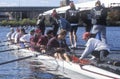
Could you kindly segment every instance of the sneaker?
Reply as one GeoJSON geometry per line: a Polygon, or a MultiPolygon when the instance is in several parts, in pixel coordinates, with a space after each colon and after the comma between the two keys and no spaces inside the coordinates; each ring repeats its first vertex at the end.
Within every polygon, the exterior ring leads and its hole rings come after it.
{"type": "Polygon", "coordinates": [[[77,46],[77,44],[75,42],[74,45],[75,49],[77,46]]]}
{"type": "Polygon", "coordinates": [[[71,45],[70,48],[74,48],[74,45],[71,45]]]}
{"type": "Polygon", "coordinates": [[[93,56],[88,60],[95,60],[95,56],[93,56]]]}

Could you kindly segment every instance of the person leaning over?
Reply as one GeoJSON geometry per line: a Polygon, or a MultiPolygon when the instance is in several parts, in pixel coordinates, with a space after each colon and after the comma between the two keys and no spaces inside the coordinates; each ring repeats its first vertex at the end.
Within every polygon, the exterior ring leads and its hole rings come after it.
{"type": "Polygon", "coordinates": [[[49,40],[53,37],[54,37],[53,30],[47,30],[46,35],[42,35],[41,38],[42,39],[39,39],[36,45],[39,47],[40,47],[40,49],[41,53],[45,53],[46,51],[46,47],[49,40]]]}
{"type": "Polygon", "coordinates": [[[107,57],[108,53],[109,55],[110,50],[108,46],[106,46],[108,45],[99,40],[95,38],[93,38],[91,33],[90,32],[86,32],[84,33],[82,39],[83,37],[83,40],[87,41],[86,46],[86,47],[80,58],[80,60],[85,59],[83,58],[87,58],[87,56],[91,54],[93,57],[99,61],[104,61],[105,57],[107,57]]]}
{"type": "Polygon", "coordinates": [[[30,50],[35,51],[36,51],[40,52],[40,48],[37,44],[38,41],[41,40],[42,34],[40,29],[36,29],[35,31],[35,35],[31,38],[30,39],[30,46],[31,44],[30,50]]]}
{"type": "Polygon", "coordinates": [[[50,23],[51,24],[53,28],[54,36],[56,36],[59,28],[58,22],[57,18],[58,14],[55,9],[54,9],[49,19],[50,23]]]}
{"type": "Polygon", "coordinates": [[[57,17],[59,24],[60,31],[61,30],[67,30],[65,31],[70,32],[71,28],[70,23],[64,18],[58,15],[57,17]]]}
{"type": "Polygon", "coordinates": [[[59,34],[55,37],[51,38],[48,42],[47,46],[47,50],[54,56],[59,59],[65,59],[66,61],[70,61],[69,57],[67,53],[68,52],[70,51],[66,43],[65,37],[66,35],[66,31],[65,30],[61,30],[59,34]]]}

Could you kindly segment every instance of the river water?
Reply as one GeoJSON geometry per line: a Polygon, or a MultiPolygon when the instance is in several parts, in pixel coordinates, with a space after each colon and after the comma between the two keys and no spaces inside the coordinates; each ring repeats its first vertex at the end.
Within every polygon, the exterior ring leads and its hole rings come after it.
{"type": "MultiPolygon", "coordinates": [[[[72,77],[68,77],[62,76],[64,77],[58,77],[58,75],[49,73],[45,71],[45,67],[43,67],[43,64],[38,61],[30,61],[33,59],[29,59],[20,61],[17,62],[13,62],[8,64],[2,65],[0,65],[0,79],[55,79],[57,75],[58,78],[56,79],[72,79],[72,77]]],[[[107,27],[107,35],[108,45],[109,45],[111,49],[120,50],[120,27],[107,27]]],[[[10,51],[6,52],[0,52],[0,63],[3,62],[7,62],[5,61],[16,59],[21,57],[16,54],[16,53],[20,53],[22,52],[14,51],[10,51]]],[[[9,31],[9,27],[0,27],[0,41],[2,41],[6,40],[6,35],[9,31]]],[[[78,45],[82,44],[82,45],[86,43],[81,39],[82,35],[85,31],[85,28],[83,27],[79,27],[78,32],[77,30],[78,40],[78,45]]],[[[7,46],[2,46],[4,47],[0,47],[0,51],[2,50],[6,50],[10,48],[7,46]]],[[[81,76],[82,78],[80,79],[91,79],[82,75],[81,76]]],[[[0,43],[0,45],[2,45],[5,43],[0,43]]],[[[75,77],[74,79],[76,79],[75,77]]]]}

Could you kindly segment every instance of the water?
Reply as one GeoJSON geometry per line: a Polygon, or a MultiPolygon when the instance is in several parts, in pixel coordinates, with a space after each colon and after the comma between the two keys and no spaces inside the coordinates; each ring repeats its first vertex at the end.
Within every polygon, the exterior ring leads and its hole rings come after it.
{"type": "MultiPolygon", "coordinates": [[[[32,61],[32,59],[26,59],[28,60],[24,60],[20,61],[7,64],[3,65],[0,65],[0,79],[56,79],[54,78],[61,79],[68,79],[72,78],[72,76],[66,77],[65,76],[59,77],[61,75],[58,75],[46,72],[46,68],[43,64],[38,61],[32,61]]],[[[107,36],[108,44],[109,44],[111,49],[119,50],[120,48],[120,36],[119,31],[120,33],[120,27],[107,27],[107,36]]],[[[15,54],[19,52],[17,51],[9,51],[7,52],[0,52],[0,63],[3,62],[10,60],[16,59],[22,57],[15,54]]],[[[9,32],[9,28],[7,27],[0,27],[0,41],[2,41],[6,40],[6,36],[5,35],[9,32]]],[[[78,45],[81,44],[85,44],[85,42],[81,39],[82,35],[85,31],[84,27],[80,27],[77,32],[78,38],[78,45]]],[[[78,77],[76,76],[81,76],[82,79],[84,78],[85,79],[91,79],[87,77],[83,77],[83,75],[80,75],[76,73],[75,76],[77,77],[73,79],[75,79],[78,77]]],[[[6,46],[2,46],[4,47],[0,47],[0,50],[3,50],[10,49],[6,46]]],[[[57,73],[59,72],[54,72],[57,73]]],[[[0,44],[1,46],[1,42],[0,44]]],[[[21,53],[20,51],[19,53],[21,53]]]]}

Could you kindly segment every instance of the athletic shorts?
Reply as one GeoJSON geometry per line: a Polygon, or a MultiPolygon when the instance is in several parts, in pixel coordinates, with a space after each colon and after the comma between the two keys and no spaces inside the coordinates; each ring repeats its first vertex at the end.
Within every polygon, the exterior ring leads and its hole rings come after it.
{"type": "Polygon", "coordinates": [[[78,27],[79,26],[71,26],[71,28],[70,32],[75,32],[76,34],[78,27]]]}

